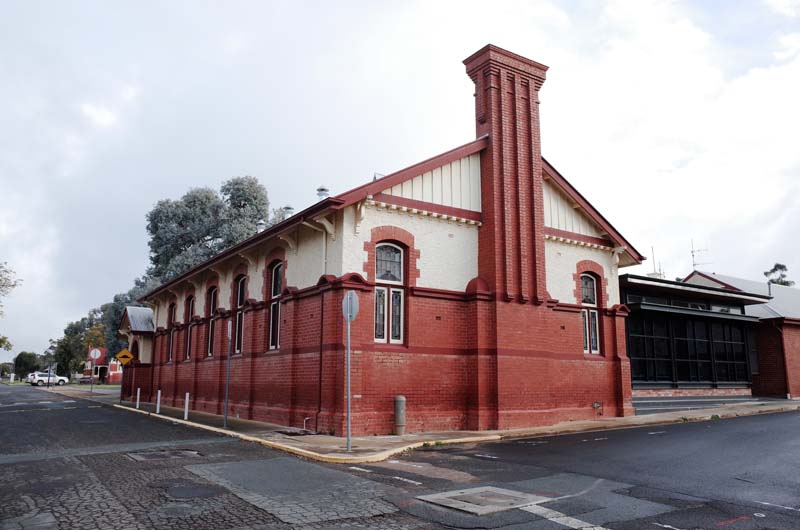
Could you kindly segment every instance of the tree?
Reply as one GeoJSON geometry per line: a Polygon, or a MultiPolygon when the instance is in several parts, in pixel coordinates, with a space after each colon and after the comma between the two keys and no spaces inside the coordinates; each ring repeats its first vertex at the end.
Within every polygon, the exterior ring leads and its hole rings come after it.
{"type": "Polygon", "coordinates": [[[776,262],[770,270],[764,272],[765,277],[767,278],[769,283],[787,286],[792,286],[796,283],[787,278],[788,268],[783,264],[776,262]]]}
{"type": "MultiPolygon", "coordinates": [[[[3,317],[3,308],[2,301],[11,291],[21,283],[20,279],[15,278],[15,272],[9,268],[6,262],[0,262],[0,317],[3,317]]],[[[9,351],[11,350],[13,346],[7,337],[0,334],[0,348],[9,351]]]]}
{"type": "Polygon", "coordinates": [[[18,354],[14,359],[14,371],[18,379],[23,379],[30,373],[39,369],[41,365],[39,360],[35,353],[23,351],[18,354]]]}
{"type": "Polygon", "coordinates": [[[266,190],[255,177],[234,177],[222,184],[220,193],[208,188],[196,188],[190,190],[178,200],[160,200],[147,215],[147,230],[150,237],[149,243],[151,265],[146,276],[166,281],[210,258],[224,249],[236,244],[256,233],[259,221],[269,221],[269,203],[266,190]]]}

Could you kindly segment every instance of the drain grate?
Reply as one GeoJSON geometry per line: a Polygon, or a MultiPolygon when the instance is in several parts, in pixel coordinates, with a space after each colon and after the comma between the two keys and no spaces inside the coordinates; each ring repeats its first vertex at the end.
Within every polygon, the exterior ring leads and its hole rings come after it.
{"type": "Polygon", "coordinates": [[[126,453],[129,457],[137,461],[169,460],[198,457],[202,456],[198,451],[190,450],[164,450],[160,451],[153,451],[126,453]]]}
{"type": "Polygon", "coordinates": [[[431,503],[478,515],[484,515],[503,511],[543,502],[550,498],[494,487],[480,487],[421,496],[416,498],[431,503]]]}

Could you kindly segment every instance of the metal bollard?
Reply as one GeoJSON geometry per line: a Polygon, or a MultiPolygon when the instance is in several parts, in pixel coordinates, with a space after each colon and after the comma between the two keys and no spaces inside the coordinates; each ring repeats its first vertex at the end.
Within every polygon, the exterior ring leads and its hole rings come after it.
{"type": "Polygon", "coordinates": [[[140,388],[137,388],[136,399],[136,404],[135,408],[138,409],[140,408],[140,388]]]}
{"type": "Polygon", "coordinates": [[[395,410],[395,435],[404,435],[406,427],[406,397],[401,395],[402,396],[395,396],[394,406],[395,410]]]}
{"type": "Polygon", "coordinates": [[[183,419],[188,421],[189,407],[189,401],[190,393],[186,392],[185,396],[184,415],[183,419]]]}
{"type": "Polygon", "coordinates": [[[159,389],[157,392],[157,397],[156,410],[155,412],[156,414],[160,414],[161,391],[160,389],[159,389]]]}

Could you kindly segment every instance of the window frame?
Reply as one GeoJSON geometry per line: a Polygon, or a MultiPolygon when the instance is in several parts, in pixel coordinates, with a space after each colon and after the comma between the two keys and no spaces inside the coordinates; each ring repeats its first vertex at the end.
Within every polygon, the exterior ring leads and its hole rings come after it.
{"type": "Polygon", "coordinates": [[[169,330],[168,339],[167,362],[172,362],[173,358],[174,350],[174,336],[175,328],[174,330],[177,305],[176,305],[175,301],[168,306],[168,326],[169,330]]]}
{"type": "Polygon", "coordinates": [[[270,268],[270,294],[269,323],[268,350],[280,350],[280,312],[281,296],[283,284],[284,265],[282,261],[275,261],[270,268]],[[280,273],[279,284],[276,291],[275,280],[276,282],[276,273],[280,273]]]}
{"type": "Polygon", "coordinates": [[[375,324],[373,331],[373,342],[384,344],[404,344],[405,338],[405,328],[406,268],[406,250],[398,245],[390,242],[380,242],[375,245],[375,279],[373,316],[375,324]],[[391,247],[399,251],[400,259],[400,281],[382,279],[378,278],[378,252],[380,248],[386,246],[391,247]],[[393,317],[395,313],[392,308],[392,300],[395,293],[399,294],[400,298],[399,312],[399,338],[394,338],[393,317]],[[378,292],[383,292],[383,322],[381,326],[383,337],[378,337],[378,311],[379,307],[378,292]]]}
{"type": "Polygon", "coordinates": [[[244,305],[246,298],[246,289],[247,275],[241,275],[236,278],[235,285],[236,289],[235,296],[236,303],[235,314],[234,354],[241,354],[244,346],[244,305]]]}
{"type": "Polygon", "coordinates": [[[193,324],[192,320],[194,315],[195,301],[195,297],[191,295],[187,297],[185,304],[186,320],[187,324],[186,329],[186,338],[185,345],[184,360],[191,360],[192,332],[193,324]]]}
{"type": "Polygon", "coordinates": [[[206,357],[213,357],[214,353],[215,329],[216,318],[215,317],[215,313],[218,307],[218,300],[219,290],[217,286],[211,286],[207,291],[207,301],[208,323],[209,328],[206,352],[206,357]]]}
{"type": "Polygon", "coordinates": [[[579,282],[581,295],[580,303],[582,308],[581,310],[583,343],[583,353],[587,355],[600,355],[602,350],[601,346],[600,327],[598,304],[597,278],[590,274],[582,273],[579,278],[579,282]],[[584,278],[589,278],[592,282],[594,303],[584,302],[584,278]]]}

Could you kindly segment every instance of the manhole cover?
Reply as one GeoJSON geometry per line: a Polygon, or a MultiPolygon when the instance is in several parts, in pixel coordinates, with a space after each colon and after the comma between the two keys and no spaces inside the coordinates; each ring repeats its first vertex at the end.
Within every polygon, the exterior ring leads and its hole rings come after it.
{"type": "Polygon", "coordinates": [[[547,501],[550,498],[494,487],[479,487],[416,497],[419,499],[431,503],[479,515],[489,514],[547,501]]]}
{"type": "Polygon", "coordinates": [[[165,460],[197,457],[201,456],[198,451],[188,450],[165,450],[161,451],[153,451],[129,453],[127,455],[137,461],[165,460]]]}

